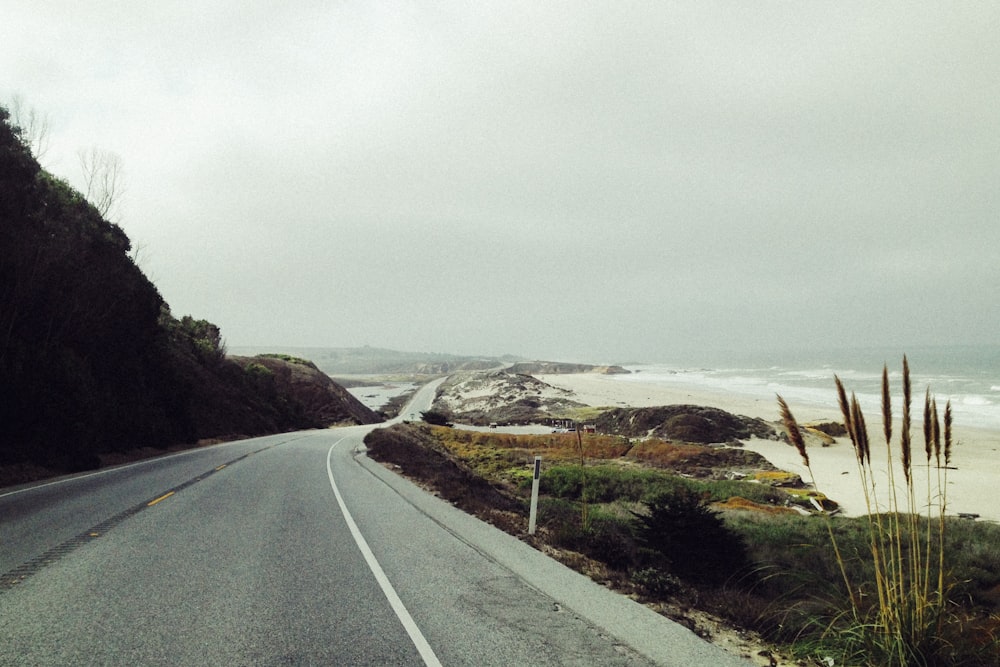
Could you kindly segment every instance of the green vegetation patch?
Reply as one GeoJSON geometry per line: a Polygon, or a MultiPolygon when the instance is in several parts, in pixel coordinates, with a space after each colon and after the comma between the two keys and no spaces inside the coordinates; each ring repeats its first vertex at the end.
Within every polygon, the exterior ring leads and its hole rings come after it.
{"type": "Polygon", "coordinates": [[[558,464],[544,468],[540,481],[541,492],[554,497],[571,500],[586,500],[590,502],[607,503],[616,501],[641,502],[665,491],[673,489],[682,484],[679,479],[664,472],[636,467],[613,465],[582,466],[578,464],[558,464]]]}
{"type": "Polygon", "coordinates": [[[257,356],[282,360],[287,362],[306,366],[312,368],[316,368],[315,364],[312,361],[291,355],[278,353],[267,353],[258,355],[257,356]]]}
{"type": "MultiPolygon", "coordinates": [[[[726,458],[740,448],[678,445],[658,439],[632,444],[625,438],[572,433],[530,436],[465,431],[421,425],[419,448],[435,452],[509,499],[505,528],[538,545],[549,545],[563,561],[642,599],[684,606],[691,602],[788,649],[808,665],[831,655],[838,665],[996,665],[1000,657],[1000,525],[895,510],[857,519],[815,513],[812,501],[829,502],[819,490],[778,486],[799,483],[795,476],[771,471],[747,473],[748,480],[688,476],[693,460],[704,466],[753,465],[751,459],[726,458]],[[543,456],[537,535],[525,536],[526,501],[532,484],[531,465],[535,454],[543,456]],[[882,607],[883,597],[909,589],[918,617],[885,617],[905,608],[899,604],[882,607]],[[901,620],[901,634],[884,628],[901,620]],[[913,562],[912,555],[931,554],[913,562]]],[[[948,421],[946,416],[942,452],[947,463],[948,421]]],[[[409,450],[398,453],[401,461],[421,457],[409,450]]],[[[804,453],[801,436],[791,440],[804,453]]]]}

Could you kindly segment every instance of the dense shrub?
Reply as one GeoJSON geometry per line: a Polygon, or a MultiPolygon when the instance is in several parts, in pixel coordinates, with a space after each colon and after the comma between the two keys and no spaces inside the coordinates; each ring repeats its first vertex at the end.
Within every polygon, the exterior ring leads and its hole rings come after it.
{"type": "Polygon", "coordinates": [[[539,501],[538,515],[539,525],[546,529],[553,543],[557,546],[582,553],[617,570],[624,571],[637,564],[638,548],[633,531],[633,522],[630,517],[608,512],[596,507],[591,508],[585,520],[581,504],[561,499],[542,497],[539,501]]]}
{"type": "Polygon", "coordinates": [[[443,426],[449,425],[450,420],[449,415],[439,411],[431,410],[421,412],[421,418],[429,424],[443,426]]]}
{"type": "Polygon", "coordinates": [[[583,536],[583,523],[579,506],[575,503],[564,499],[543,496],[538,499],[538,523],[539,527],[545,528],[554,545],[572,549],[578,550],[582,542],[583,536]]]}
{"type": "Polygon", "coordinates": [[[668,572],[656,567],[644,567],[634,571],[631,578],[634,584],[642,587],[648,595],[661,599],[665,599],[681,590],[683,586],[679,579],[668,572]]]}
{"type": "MultiPolygon", "coordinates": [[[[542,493],[558,497],[593,502],[647,502],[659,495],[677,490],[688,490],[712,502],[724,502],[732,497],[740,497],[763,504],[782,505],[789,497],[783,490],[760,484],[735,480],[697,480],[684,478],[666,471],[631,466],[607,465],[582,466],[571,464],[558,464],[550,466],[543,471],[540,488],[542,493]]],[[[525,480],[524,485],[530,484],[530,480],[525,480]]]]}
{"type": "Polygon", "coordinates": [[[672,492],[662,494],[646,503],[645,512],[634,512],[637,521],[637,538],[649,565],[663,569],[686,581],[703,585],[718,586],[748,569],[749,561],[745,546],[739,536],[728,529],[717,513],[710,509],[703,499],[688,489],[679,488],[672,492]]]}
{"type": "Polygon", "coordinates": [[[680,483],[679,478],[660,471],[639,468],[610,465],[584,466],[568,464],[553,465],[543,471],[540,482],[540,492],[558,497],[596,502],[628,501],[639,502],[652,497],[666,489],[671,489],[680,483]]]}
{"type": "Polygon", "coordinates": [[[638,548],[633,531],[633,524],[625,518],[597,511],[592,511],[584,534],[586,541],[585,554],[617,570],[624,571],[634,566],[638,558],[638,548]]]}

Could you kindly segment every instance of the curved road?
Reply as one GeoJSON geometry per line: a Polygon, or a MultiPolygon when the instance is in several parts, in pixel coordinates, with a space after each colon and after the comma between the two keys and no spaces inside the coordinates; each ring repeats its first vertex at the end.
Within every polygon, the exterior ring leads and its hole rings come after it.
{"type": "MultiPolygon", "coordinates": [[[[712,665],[748,665],[677,625],[571,571],[511,537],[451,507],[363,456],[362,441],[370,426],[277,435],[224,444],[121,467],[0,492],[0,665],[712,665]]],[[[434,385],[420,391],[404,414],[427,409],[434,385]]]]}

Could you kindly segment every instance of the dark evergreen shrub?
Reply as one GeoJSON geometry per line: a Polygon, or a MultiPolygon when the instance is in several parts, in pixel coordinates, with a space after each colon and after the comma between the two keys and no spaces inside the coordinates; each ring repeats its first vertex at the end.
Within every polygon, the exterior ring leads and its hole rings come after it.
{"type": "Polygon", "coordinates": [[[429,424],[443,426],[448,426],[450,423],[449,415],[439,411],[431,410],[421,412],[421,417],[423,421],[429,424]]]}
{"type": "Polygon", "coordinates": [[[701,497],[689,490],[680,487],[671,492],[660,495],[646,503],[646,512],[633,513],[637,519],[637,540],[648,565],[663,569],[690,583],[714,586],[720,585],[746,569],[749,563],[745,546],[739,536],[729,530],[718,515],[705,502],[701,497]]]}

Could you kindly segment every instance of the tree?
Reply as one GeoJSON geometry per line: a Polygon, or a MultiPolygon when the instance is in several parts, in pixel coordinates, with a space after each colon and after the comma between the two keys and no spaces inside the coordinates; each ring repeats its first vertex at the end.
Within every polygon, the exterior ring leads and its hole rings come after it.
{"type": "Polygon", "coordinates": [[[118,222],[120,200],[124,193],[124,172],[121,157],[116,153],[93,146],[88,149],[80,149],[78,153],[84,180],[84,196],[98,211],[102,217],[111,222],[118,222]]]}
{"type": "Polygon", "coordinates": [[[688,488],[681,486],[670,492],[663,493],[646,502],[645,512],[632,512],[638,521],[636,534],[639,543],[654,567],[662,567],[679,578],[694,583],[717,586],[743,571],[749,563],[745,546],[739,536],[728,529],[719,515],[709,507],[702,497],[688,488]]]}
{"type": "Polygon", "coordinates": [[[11,124],[20,129],[20,139],[28,147],[36,160],[41,163],[48,150],[50,138],[50,118],[33,107],[28,107],[20,94],[12,95],[9,112],[11,124]]]}

